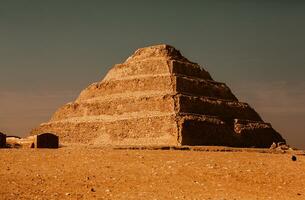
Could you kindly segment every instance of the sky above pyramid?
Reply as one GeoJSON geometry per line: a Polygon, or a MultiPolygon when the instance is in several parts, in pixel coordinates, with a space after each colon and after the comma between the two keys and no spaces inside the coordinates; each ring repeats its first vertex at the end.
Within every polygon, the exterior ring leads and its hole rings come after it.
{"type": "Polygon", "coordinates": [[[122,62],[138,48],[155,44],[165,43],[170,44],[181,50],[182,54],[189,59],[202,65],[207,64],[206,68],[215,79],[227,83],[239,99],[248,102],[262,115],[263,119],[272,123],[275,129],[282,133],[290,144],[304,148],[305,132],[304,122],[305,118],[305,64],[304,55],[305,49],[304,2],[272,1],[239,1],[232,3],[228,1],[193,1],[187,4],[183,1],[112,1],[108,3],[101,1],[14,1],[1,1],[0,12],[0,56],[0,130],[14,135],[23,135],[41,122],[47,121],[56,108],[75,98],[82,89],[92,82],[100,80],[113,65],[122,62]]]}

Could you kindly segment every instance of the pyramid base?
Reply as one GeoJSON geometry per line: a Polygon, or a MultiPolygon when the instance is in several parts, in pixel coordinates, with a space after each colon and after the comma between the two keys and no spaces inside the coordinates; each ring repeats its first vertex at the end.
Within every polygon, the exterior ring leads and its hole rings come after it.
{"type": "Polygon", "coordinates": [[[201,146],[220,146],[243,147],[269,148],[274,141],[276,143],[281,142],[286,143],[279,133],[274,130],[269,123],[265,123],[261,121],[255,121],[243,120],[235,119],[232,123],[224,121],[216,117],[197,115],[187,114],[181,116],[180,123],[181,130],[180,131],[181,140],[180,145],[201,146]]]}
{"type": "Polygon", "coordinates": [[[62,143],[77,143],[103,145],[140,145],[147,146],[154,145],[177,146],[187,145],[192,146],[220,146],[243,147],[257,147],[264,148],[269,147],[274,142],[286,142],[268,123],[258,121],[236,120],[230,124],[217,117],[192,114],[187,113],[178,115],[170,114],[143,117],[141,118],[132,118],[108,121],[97,121],[81,121],[81,118],[73,121],[60,121],[44,124],[42,124],[39,128],[34,130],[31,134],[37,134],[46,132],[57,133],[62,143]]]}

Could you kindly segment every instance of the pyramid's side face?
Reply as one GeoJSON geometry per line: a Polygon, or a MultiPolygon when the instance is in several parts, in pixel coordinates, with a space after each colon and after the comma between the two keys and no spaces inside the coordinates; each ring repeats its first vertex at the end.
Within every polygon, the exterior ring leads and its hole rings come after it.
{"type": "Polygon", "coordinates": [[[58,134],[63,142],[120,145],[219,145],[242,146],[265,146],[274,141],[282,141],[281,136],[273,130],[270,124],[264,123],[259,116],[248,104],[239,102],[226,85],[215,81],[211,78],[210,74],[197,64],[189,61],[181,55],[179,51],[168,45],[160,45],[139,49],[123,63],[115,65],[101,82],[95,83],[83,90],[75,102],[65,105],[56,112],[48,123],[44,123],[32,131],[32,134],[43,132],[53,132],[58,134]]]}

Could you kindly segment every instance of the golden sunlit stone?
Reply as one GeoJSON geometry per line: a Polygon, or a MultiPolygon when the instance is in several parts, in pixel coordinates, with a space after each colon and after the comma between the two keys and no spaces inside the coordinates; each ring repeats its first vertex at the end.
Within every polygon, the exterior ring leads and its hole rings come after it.
{"type": "Polygon", "coordinates": [[[182,56],[179,51],[168,45],[158,45],[139,49],[123,63],[115,65],[101,82],[94,83],[81,92],[76,101],[65,105],[54,114],[49,122],[41,124],[38,128],[34,129],[31,134],[46,132],[57,133],[62,142],[107,145],[172,145],[176,146],[185,145],[219,145],[249,147],[268,147],[274,142],[284,141],[280,134],[273,129],[270,124],[264,122],[258,114],[247,104],[238,101],[226,84],[214,81],[206,70],[182,56]]]}

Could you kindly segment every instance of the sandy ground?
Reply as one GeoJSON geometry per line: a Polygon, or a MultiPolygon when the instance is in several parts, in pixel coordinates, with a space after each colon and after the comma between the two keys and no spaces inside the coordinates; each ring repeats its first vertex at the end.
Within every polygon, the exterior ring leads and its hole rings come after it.
{"type": "Polygon", "coordinates": [[[79,146],[68,146],[56,150],[46,149],[0,149],[0,199],[126,199],[229,199],[305,199],[305,155],[297,155],[297,161],[291,161],[291,154],[278,154],[251,152],[216,152],[194,151],[164,150],[116,150],[79,146]]]}

